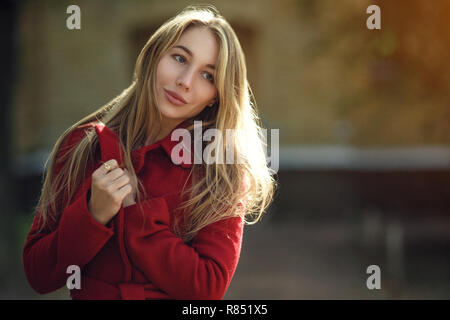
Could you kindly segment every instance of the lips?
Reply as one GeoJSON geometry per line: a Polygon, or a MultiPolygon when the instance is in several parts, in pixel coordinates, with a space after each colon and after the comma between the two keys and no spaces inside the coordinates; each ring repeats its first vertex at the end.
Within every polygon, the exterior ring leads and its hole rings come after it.
{"type": "Polygon", "coordinates": [[[174,92],[169,90],[164,89],[166,97],[169,101],[170,102],[176,105],[183,105],[187,103],[181,96],[174,92]]]}

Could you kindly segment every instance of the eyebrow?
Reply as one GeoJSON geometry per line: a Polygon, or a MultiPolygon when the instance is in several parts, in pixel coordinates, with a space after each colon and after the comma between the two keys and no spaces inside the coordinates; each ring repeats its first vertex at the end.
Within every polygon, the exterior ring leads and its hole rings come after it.
{"type": "MultiPolygon", "coordinates": [[[[178,45],[173,47],[174,48],[178,48],[183,50],[189,55],[192,57],[193,55],[192,51],[187,48],[186,47],[181,45],[178,45]]],[[[214,65],[210,64],[207,64],[206,66],[214,70],[216,69],[214,65]]]]}

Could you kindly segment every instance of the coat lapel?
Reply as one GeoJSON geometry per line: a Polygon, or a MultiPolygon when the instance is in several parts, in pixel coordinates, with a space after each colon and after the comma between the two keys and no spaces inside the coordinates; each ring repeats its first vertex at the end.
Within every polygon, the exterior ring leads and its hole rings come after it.
{"type": "MultiPolygon", "coordinates": [[[[99,140],[101,155],[101,159],[103,163],[114,158],[118,163],[119,167],[123,167],[124,154],[120,144],[118,136],[110,129],[102,123],[95,124],[95,129],[99,140]]],[[[130,282],[132,279],[132,271],[131,264],[126,252],[124,237],[124,229],[125,219],[123,206],[121,206],[119,211],[113,219],[114,228],[117,235],[118,243],[121,256],[124,266],[124,282],[130,282]]]]}
{"type": "Polygon", "coordinates": [[[124,156],[123,151],[120,145],[119,140],[116,134],[102,123],[95,124],[95,129],[98,136],[100,145],[101,153],[101,160],[104,162],[115,158],[121,168],[124,156]]]}

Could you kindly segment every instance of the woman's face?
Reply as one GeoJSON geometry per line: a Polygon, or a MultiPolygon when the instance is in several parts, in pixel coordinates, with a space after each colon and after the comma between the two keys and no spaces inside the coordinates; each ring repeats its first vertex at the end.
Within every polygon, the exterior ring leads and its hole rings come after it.
{"type": "Polygon", "coordinates": [[[157,67],[156,78],[156,88],[157,92],[156,96],[157,106],[162,115],[163,127],[166,126],[174,127],[185,120],[193,117],[197,115],[206,107],[213,102],[217,95],[217,89],[214,83],[214,68],[216,64],[219,48],[217,41],[213,33],[209,29],[202,27],[191,27],[184,31],[180,38],[162,57],[157,67]]]}

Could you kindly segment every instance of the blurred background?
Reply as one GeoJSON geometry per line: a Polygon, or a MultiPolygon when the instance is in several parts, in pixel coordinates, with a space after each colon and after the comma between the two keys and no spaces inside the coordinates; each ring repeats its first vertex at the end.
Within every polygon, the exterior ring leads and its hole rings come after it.
{"type": "MultiPolygon", "coordinates": [[[[249,78],[265,127],[280,130],[280,166],[277,176],[279,186],[274,203],[258,224],[246,227],[240,262],[224,299],[450,299],[450,68],[448,61],[450,30],[446,22],[450,17],[450,1],[400,0],[395,1],[357,0],[260,0],[240,1],[211,1],[233,26],[245,51],[249,78]],[[373,3],[381,8],[381,30],[368,30],[366,8],[373,3]],[[381,290],[369,290],[366,285],[369,265],[378,265],[381,270],[381,290]]],[[[69,126],[109,101],[129,85],[137,55],[151,34],[165,21],[191,3],[187,1],[127,1],[123,0],[81,1],[9,1],[0,3],[1,73],[0,141],[2,148],[0,171],[0,299],[69,299],[67,288],[43,296],[35,293],[26,281],[21,258],[22,249],[34,215],[41,188],[44,162],[60,134],[69,126]],[[68,30],[66,8],[74,3],[81,8],[81,30],[68,30]]]]}

